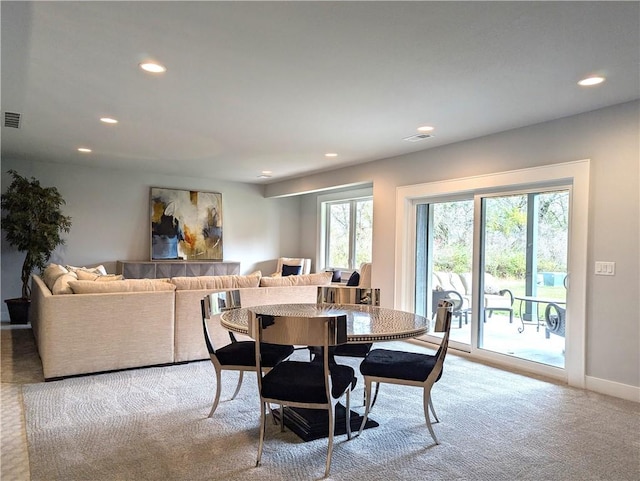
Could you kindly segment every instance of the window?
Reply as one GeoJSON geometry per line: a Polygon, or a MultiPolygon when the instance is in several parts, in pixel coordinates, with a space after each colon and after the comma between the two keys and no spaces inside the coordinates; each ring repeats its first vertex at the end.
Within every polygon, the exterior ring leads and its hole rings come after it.
{"type": "Polygon", "coordinates": [[[369,197],[328,202],[323,202],[325,225],[324,223],[325,241],[325,268],[356,269],[364,262],[371,262],[372,254],[373,198],[369,197]]]}

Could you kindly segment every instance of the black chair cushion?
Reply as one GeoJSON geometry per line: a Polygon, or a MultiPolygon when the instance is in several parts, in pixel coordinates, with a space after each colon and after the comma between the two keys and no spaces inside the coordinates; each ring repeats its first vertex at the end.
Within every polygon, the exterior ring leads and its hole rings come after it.
{"type": "MultiPolygon", "coordinates": [[[[229,344],[220,349],[216,350],[216,355],[221,365],[256,366],[255,349],[255,343],[252,341],[242,341],[229,344]]],[[[262,358],[262,365],[266,367],[272,367],[290,356],[294,350],[293,346],[287,345],[276,345],[263,343],[261,348],[262,358]]]]}
{"type": "Polygon", "coordinates": [[[357,344],[342,344],[335,347],[333,352],[334,356],[356,357],[360,357],[364,358],[371,349],[372,343],[357,344]]]}
{"type": "MultiPolygon", "coordinates": [[[[319,362],[286,361],[281,363],[265,374],[262,380],[262,397],[294,402],[327,403],[326,397],[323,365],[319,362]]],[[[331,395],[335,398],[339,398],[349,387],[354,388],[356,381],[354,369],[348,366],[334,364],[330,367],[332,384],[332,390],[331,395]]]]}
{"type": "Polygon", "coordinates": [[[434,368],[436,363],[436,357],[432,355],[408,352],[379,349],[375,349],[370,352],[360,365],[360,372],[366,376],[382,377],[414,381],[425,381],[428,376],[434,368]]]}

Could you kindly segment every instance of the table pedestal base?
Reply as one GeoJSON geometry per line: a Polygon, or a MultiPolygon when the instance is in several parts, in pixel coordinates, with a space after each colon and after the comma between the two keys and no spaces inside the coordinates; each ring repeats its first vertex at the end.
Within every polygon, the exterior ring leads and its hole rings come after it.
{"type": "MultiPolygon", "coordinates": [[[[322,438],[328,436],[328,415],[327,410],[284,407],[284,425],[306,442],[322,438]]],[[[335,424],[334,435],[342,435],[346,434],[346,420],[345,422],[346,408],[340,403],[336,405],[336,410],[334,418],[335,424]]],[[[352,435],[358,432],[363,416],[351,410],[350,420],[351,424],[352,435]]],[[[377,422],[368,417],[365,429],[371,428],[379,426],[377,422]]],[[[280,422],[280,412],[277,408],[272,411],[276,421],[280,422]]]]}

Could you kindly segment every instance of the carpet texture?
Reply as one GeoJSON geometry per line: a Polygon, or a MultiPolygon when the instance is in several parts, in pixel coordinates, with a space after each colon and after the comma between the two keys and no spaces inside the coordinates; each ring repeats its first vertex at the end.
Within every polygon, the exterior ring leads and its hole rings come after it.
{"type": "MultiPolygon", "coordinates": [[[[381,425],[348,442],[345,436],[336,437],[330,478],[336,480],[586,480],[626,481],[640,479],[640,412],[637,404],[497,369],[454,356],[447,357],[444,374],[433,390],[434,404],[441,422],[433,425],[442,445],[433,445],[424,421],[420,389],[383,384],[372,417],[381,425]]],[[[269,421],[261,467],[255,468],[259,417],[255,375],[247,375],[237,400],[227,401],[238,379],[234,373],[223,372],[222,400],[212,420],[207,418],[213,396],[214,374],[209,361],[174,366],[133,370],[23,386],[32,481],[166,480],[305,480],[322,478],[327,446],[326,438],[305,443],[289,431],[283,433],[269,421]]],[[[351,400],[358,405],[363,397],[361,379],[351,400]]],[[[344,359],[357,367],[357,360],[344,359]]]]}

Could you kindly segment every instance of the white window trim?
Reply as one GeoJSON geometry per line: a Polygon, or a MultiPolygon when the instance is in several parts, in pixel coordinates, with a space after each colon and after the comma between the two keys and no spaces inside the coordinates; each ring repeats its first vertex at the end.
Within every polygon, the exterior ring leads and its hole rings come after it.
{"type": "MultiPolygon", "coordinates": [[[[325,230],[326,222],[326,211],[323,204],[327,202],[334,202],[352,200],[373,197],[373,189],[370,187],[365,188],[320,195],[317,198],[317,217],[318,221],[317,230],[317,237],[316,266],[322,266],[320,270],[327,269],[325,256],[326,252],[326,234],[325,230]]],[[[351,272],[349,269],[342,272],[344,273],[351,272]]]]}
{"type": "Polygon", "coordinates": [[[396,243],[394,307],[404,310],[413,310],[414,297],[413,286],[415,275],[415,210],[416,200],[427,198],[435,199],[458,193],[476,194],[496,191],[503,188],[511,190],[530,186],[556,184],[571,184],[569,226],[568,272],[571,286],[567,294],[567,327],[565,359],[565,369],[554,368],[527,361],[510,358],[506,360],[501,356],[482,350],[472,348],[471,356],[517,367],[528,371],[564,379],[570,386],[585,388],[586,312],[587,250],[589,206],[589,181],[590,161],[587,159],[564,163],[444,181],[397,187],[396,195],[396,243]]]}

